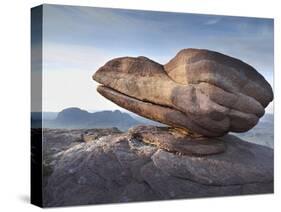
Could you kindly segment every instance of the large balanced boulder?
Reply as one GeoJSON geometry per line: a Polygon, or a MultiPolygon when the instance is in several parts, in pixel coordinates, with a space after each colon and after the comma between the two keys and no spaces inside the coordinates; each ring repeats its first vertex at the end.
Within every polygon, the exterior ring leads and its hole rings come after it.
{"type": "MultiPolygon", "coordinates": [[[[76,142],[68,147],[54,153],[54,157],[49,156],[50,163],[54,163],[52,173],[45,179],[44,192],[44,206],[61,206],[83,204],[114,203],[123,202],[160,200],[184,198],[207,197],[252,194],[273,193],[273,150],[259,145],[248,143],[233,136],[229,135],[222,137],[226,142],[226,151],[220,154],[203,156],[180,155],[165,151],[143,141],[140,136],[136,138],[131,134],[141,134],[140,128],[133,128],[127,133],[110,133],[99,136],[99,131],[90,139],[85,142],[76,142]]],[[[79,137],[79,130],[68,130],[67,134],[62,130],[48,130],[45,137],[47,143],[57,138],[61,143],[71,140],[76,141],[79,137]]],[[[143,133],[149,134],[149,128],[145,126],[143,133]]],[[[151,133],[155,132],[154,127],[150,127],[151,133]]],[[[80,130],[81,135],[86,132],[84,130],[80,130]]],[[[169,129],[160,129],[164,131],[169,129]]]]}
{"type": "Polygon", "coordinates": [[[237,59],[213,51],[197,49],[184,49],[179,52],[171,61],[164,65],[159,64],[145,57],[126,57],[114,59],[108,62],[103,66],[93,75],[93,79],[103,85],[98,87],[98,92],[108,99],[112,101],[120,106],[147,118],[175,127],[191,132],[210,137],[222,136],[228,132],[243,132],[247,131],[256,125],[259,119],[264,114],[265,108],[273,99],[273,93],[270,85],[261,74],[260,74],[251,66],[237,59]]]}

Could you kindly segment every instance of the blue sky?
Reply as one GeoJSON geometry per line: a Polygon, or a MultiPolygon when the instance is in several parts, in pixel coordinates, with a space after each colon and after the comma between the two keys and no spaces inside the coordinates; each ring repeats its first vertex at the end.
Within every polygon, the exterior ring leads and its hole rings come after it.
{"type": "MultiPolygon", "coordinates": [[[[175,13],[129,10],[111,9],[87,7],[79,7],[48,5],[44,5],[43,16],[43,74],[44,78],[43,89],[44,111],[59,111],[64,108],[74,106],[89,110],[120,109],[119,107],[99,95],[95,90],[97,85],[91,78],[92,74],[107,61],[115,57],[126,56],[146,56],[160,63],[167,63],[181,48],[201,48],[214,50],[240,59],[254,66],[272,85],[274,68],[273,53],[273,20],[269,19],[238,17],[175,13]]],[[[267,110],[272,112],[272,104],[267,110]]]]}

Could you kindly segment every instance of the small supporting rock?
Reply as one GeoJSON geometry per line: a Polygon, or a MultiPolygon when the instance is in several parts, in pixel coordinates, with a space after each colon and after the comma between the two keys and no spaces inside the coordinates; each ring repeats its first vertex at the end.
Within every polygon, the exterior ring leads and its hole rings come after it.
{"type": "Polygon", "coordinates": [[[118,134],[122,133],[118,128],[114,127],[113,128],[99,129],[91,129],[83,131],[83,133],[81,135],[81,142],[86,142],[86,143],[97,139],[103,136],[105,136],[111,134],[118,134]]]}
{"type": "Polygon", "coordinates": [[[174,128],[168,127],[144,126],[137,126],[129,130],[131,137],[137,139],[141,140],[146,143],[154,145],[169,152],[172,152],[184,155],[189,155],[200,156],[216,154],[224,152],[226,148],[225,142],[219,138],[208,138],[203,136],[199,137],[199,135],[185,134],[178,130],[174,128]]]}

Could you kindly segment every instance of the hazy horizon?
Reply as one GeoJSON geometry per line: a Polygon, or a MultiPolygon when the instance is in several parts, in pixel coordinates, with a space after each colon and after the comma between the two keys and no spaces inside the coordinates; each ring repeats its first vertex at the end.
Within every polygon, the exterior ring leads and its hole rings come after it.
{"type": "MultiPolygon", "coordinates": [[[[44,4],[43,10],[43,111],[50,112],[58,112],[70,106],[77,107],[89,111],[114,110],[127,111],[108,100],[97,93],[96,88],[98,84],[91,77],[98,68],[114,57],[131,56],[146,56],[160,63],[167,63],[181,48],[200,48],[214,50],[240,59],[256,68],[273,87],[274,56],[273,52],[273,19],[225,16],[146,11],[72,6],[52,5],[44,4]]],[[[266,108],[266,112],[273,113],[273,102],[266,108]]],[[[34,48],[38,47],[35,38],[32,42],[34,48]]],[[[32,63],[37,64],[37,58],[33,57],[32,63]]]]}
{"type": "MultiPolygon", "coordinates": [[[[58,113],[65,109],[74,108],[78,108],[82,110],[84,110],[90,113],[96,112],[107,111],[113,111],[118,110],[122,112],[133,113],[137,115],[139,115],[133,112],[120,107],[116,109],[96,109],[98,110],[90,109],[86,109],[78,107],[70,106],[68,107],[67,107],[61,110],[57,111],[32,111],[30,112],[35,112],[50,113],[58,113]]],[[[274,114],[274,112],[272,111],[266,111],[265,114],[274,114]]]]}

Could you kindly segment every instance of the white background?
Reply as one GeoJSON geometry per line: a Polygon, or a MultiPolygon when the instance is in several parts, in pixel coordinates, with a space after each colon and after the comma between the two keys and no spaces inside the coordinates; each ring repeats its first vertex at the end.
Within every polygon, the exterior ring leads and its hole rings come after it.
{"type": "Polygon", "coordinates": [[[1,76],[0,81],[0,103],[1,107],[0,122],[0,196],[0,211],[35,211],[40,209],[30,204],[29,203],[30,173],[30,143],[29,139],[30,101],[30,8],[43,3],[51,3],[75,5],[95,6],[138,9],[170,11],[228,15],[271,17],[275,17],[275,87],[274,85],[275,98],[274,102],[275,106],[275,195],[263,195],[217,198],[211,198],[188,200],[167,201],[144,203],[116,204],[96,206],[69,207],[65,208],[53,209],[62,211],[69,210],[90,211],[94,210],[103,211],[148,211],[152,210],[173,211],[226,211],[230,212],[235,211],[276,211],[281,200],[280,196],[280,158],[281,154],[279,141],[280,135],[279,127],[280,113],[278,109],[280,105],[280,84],[279,84],[281,69],[280,62],[281,16],[281,7],[278,0],[255,1],[237,0],[230,1],[208,0],[107,0],[51,0],[47,1],[25,0],[1,1],[1,20],[0,48],[1,52],[0,69],[1,76]]]}

